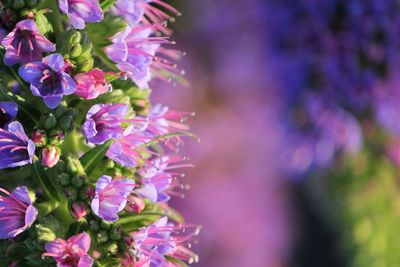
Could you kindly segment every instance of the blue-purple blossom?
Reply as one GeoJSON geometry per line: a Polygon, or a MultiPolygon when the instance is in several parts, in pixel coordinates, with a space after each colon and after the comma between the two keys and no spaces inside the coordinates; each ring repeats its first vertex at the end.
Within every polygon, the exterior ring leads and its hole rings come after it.
{"type": "Polygon", "coordinates": [[[84,136],[90,143],[97,144],[101,144],[113,138],[118,138],[123,136],[123,130],[121,124],[127,120],[123,119],[126,117],[128,110],[128,106],[123,104],[97,104],[90,108],[86,116],[86,119],[82,127],[82,132],[84,136]]]}
{"type": "Polygon", "coordinates": [[[69,17],[72,26],[77,29],[84,29],[87,22],[88,23],[93,23],[102,21],[104,16],[103,11],[101,8],[98,0],[59,0],[59,7],[61,11],[69,17]]]}
{"type": "Polygon", "coordinates": [[[38,61],[26,64],[19,68],[19,74],[26,82],[30,83],[30,88],[34,96],[38,96],[43,98],[45,104],[50,108],[56,108],[61,103],[63,96],[72,94],[76,91],[77,85],[70,75],[64,72],[64,64],[65,65],[63,57],[59,54],[52,54],[42,59],[42,61],[38,61]]]}
{"type": "Polygon", "coordinates": [[[12,102],[0,102],[0,128],[5,128],[10,122],[14,121],[17,115],[18,110],[18,106],[16,103],[12,102]]]}
{"type": "Polygon", "coordinates": [[[23,126],[19,122],[15,121],[8,124],[7,129],[0,129],[0,169],[16,167],[21,166],[32,163],[32,159],[35,151],[35,146],[32,140],[28,139],[24,131],[23,126]]]}
{"type": "Polygon", "coordinates": [[[52,52],[56,49],[55,45],[48,40],[42,35],[40,34],[37,26],[33,19],[27,19],[21,21],[17,23],[14,29],[3,39],[1,43],[6,51],[4,58],[4,63],[9,66],[19,63],[25,64],[26,63],[36,61],[42,59],[42,52],[52,52]]]}
{"type": "Polygon", "coordinates": [[[124,178],[118,178],[112,179],[112,177],[104,175],[99,178],[96,185],[95,195],[91,203],[91,207],[94,213],[101,218],[107,221],[111,221],[112,222],[118,220],[118,213],[124,209],[127,203],[127,198],[131,193],[135,185],[135,181],[130,179],[124,178]]]}
{"type": "Polygon", "coordinates": [[[21,186],[16,188],[10,193],[4,189],[0,187],[0,193],[2,193],[0,196],[0,239],[11,238],[15,237],[24,231],[29,228],[36,219],[38,212],[36,208],[32,204],[29,194],[28,190],[25,186],[21,186]]]}
{"type": "Polygon", "coordinates": [[[70,237],[67,241],[59,238],[53,241],[46,243],[45,247],[46,251],[42,256],[53,257],[56,262],[58,267],[91,267],[95,261],[87,254],[90,248],[91,239],[89,234],[85,233],[81,233],[70,237]]]}

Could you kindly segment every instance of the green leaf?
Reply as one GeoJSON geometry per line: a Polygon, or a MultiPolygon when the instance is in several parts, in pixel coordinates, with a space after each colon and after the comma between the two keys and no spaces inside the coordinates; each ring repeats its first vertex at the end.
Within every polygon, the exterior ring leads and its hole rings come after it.
{"type": "Polygon", "coordinates": [[[53,30],[52,26],[45,15],[44,15],[47,10],[43,9],[41,10],[39,10],[35,15],[35,21],[38,27],[39,31],[42,35],[44,35],[50,32],[53,32],[53,30]]]}
{"type": "Polygon", "coordinates": [[[106,11],[117,1],[115,0],[102,0],[100,4],[102,9],[104,10],[102,11],[106,11]]]}
{"type": "Polygon", "coordinates": [[[105,143],[101,145],[97,146],[86,153],[80,158],[81,163],[87,175],[90,176],[90,175],[96,167],[98,167],[101,162],[104,158],[106,153],[113,142],[113,140],[110,140],[105,143]]]}
{"type": "Polygon", "coordinates": [[[35,181],[42,189],[46,197],[50,200],[60,200],[60,196],[61,194],[59,186],[57,185],[54,177],[53,176],[54,179],[49,178],[44,169],[40,161],[37,161],[32,164],[32,174],[35,181]]]}

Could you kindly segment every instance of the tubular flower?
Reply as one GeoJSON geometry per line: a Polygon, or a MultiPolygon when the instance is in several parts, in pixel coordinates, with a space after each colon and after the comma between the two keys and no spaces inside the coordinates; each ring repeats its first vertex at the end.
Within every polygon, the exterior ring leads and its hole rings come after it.
{"type": "Polygon", "coordinates": [[[156,32],[156,27],[149,25],[141,25],[134,27],[128,26],[125,31],[118,33],[112,37],[112,44],[105,49],[105,51],[110,58],[112,60],[116,63],[118,68],[123,72],[141,88],[148,88],[149,81],[153,78],[158,78],[162,80],[169,80],[173,76],[179,76],[178,71],[175,65],[165,58],[170,58],[175,59],[179,57],[179,52],[161,47],[162,44],[167,44],[171,43],[164,37],[150,37],[156,32]]]}
{"type": "Polygon", "coordinates": [[[16,121],[8,124],[7,129],[0,129],[0,169],[22,166],[27,164],[32,163],[32,158],[35,150],[35,146],[32,140],[28,139],[21,124],[16,121]]]}
{"type": "Polygon", "coordinates": [[[112,222],[118,220],[118,213],[124,209],[127,202],[127,198],[131,193],[136,183],[133,180],[124,178],[117,178],[113,179],[109,176],[104,175],[100,177],[98,181],[97,180],[95,195],[91,203],[91,206],[94,213],[101,218],[107,221],[111,221],[112,222]]]}
{"type": "Polygon", "coordinates": [[[0,196],[0,239],[11,238],[15,237],[24,231],[29,228],[36,219],[38,212],[36,208],[32,204],[32,202],[29,196],[28,190],[25,186],[21,186],[16,188],[10,193],[4,189],[0,188],[1,195],[0,196]]]}
{"type": "Polygon", "coordinates": [[[4,128],[11,122],[15,120],[18,110],[18,105],[13,102],[0,102],[0,128],[4,128]]]}
{"type": "Polygon", "coordinates": [[[138,195],[139,197],[146,198],[153,202],[165,202],[170,199],[170,195],[174,195],[183,196],[183,195],[177,192],[173,191],[173,189],[178,188],[183,188],[183,186],[178,182],[177,177],[182,175],[181,173],[173,171],[174,169],[188,167],[192,167],[192,164],[181,164],[185,159],[180,157],[176,155],[167,155],[155,159],[147,163],[143,168],[138,171],[142,178],[141,181],[141,187],[134,190],[134,193],[138,195]]]}
{"type": "Polygon", "coordinates": [[[89,234],[85,233],[81,233],[71,237],[67,240],[57,239],[55,241],[49,242],[45,245],[46,252],[42,255],[44,256],[53,257],[56,262],[58,267],[91,267],[93,264],[93,259],[88,255],[88,251],[90,247],[91,240],[89,234]]]}
{"type": "Polygon", "coordinates": [[[43,98],[45,104],[50,108],[55,108],[60,104],[64,95],[69,95],[75,92],[77,85],[70,75],[63,71],[64,63],[64,58],[59,54],[53,54],[42,59],[42,61],[38,61],[26,64],[19,68],[19,74],[26,82],[30,83],[30,87],[32,94],[43,98]]]}
{"type": "Polygon", "coordinates": [[[128,127],[124,132],[123,136],[116,139],[110,147],[106,154],[107,157],[113,160],[119,164],[126,167],[136,167],[139,161],[144,160],[142,155],[146,152],[150,152],[147,148],[146,144],[153,139],[152,137],[147,135],[142,131],[137,130],[133,127],[128,127]]]}
{"type": "Polygon", "coordinates": [[[27,19],[20,22],[16,24],[15,28],[3,39],[1,43],[4,47],[6,51],[4,58],[4,63],[9,66],[19,63],[25,64],[26,63],[36,61],[42,59],[42,52],[52,52],[56,50],[55,45],[48,40],[42,35],[40,34],[37,26],[32,19],[27,19]]]}
{"type": "MultiPolygon", "coordinates": [[[[178,16],[180,12],[170,5],[161,0],[117,0],[115,5],[111,9],[111,13],[114,15],[123,17],[126,21],[132,25],[137,25],[141,22],[148,24],[155,24],[160,25],[171,19],[171,16],[162,10],[159,8],[162,8],[178,16]],[[160,7],[158,8],[152,5],[152,2],[160,7]]],[[[164,27],[162,27],[163,32],[168,33],[172,33],[164,27]]]]}
{"type": "Polygon", "coordinates": [[[104,16],[103,12],[101,8],[98,0],[59,0],[59,7],[61,11],[69,17],[72,26],[77,29],[85,29],[85,23],[93,23],[102,21],[104,16]]]}
{"type": "Polygon", "coordinates": [[[130,249],[129,253],[123,261],[126,266],[132,266],[128,264],[133,264],[133,266],[139,266],[160,267],[175,266],[174,264],[167,261],[164,256],[171,256],[189,263],[197,262],[198,256],[194,253],[185,247],[185,244],[198,234],[200,228],[192,226],[178,226],[168,223],[167,217],[163,217],[149,226],[141,228],[139,231],[131,233],[128,242],[130,249]],[[195,229],[187,234],[182,234],[191,228],[195,229]]]}
{"type": "Polygon", "coordinates": [[[113,86],[106,81],[103,70],[96,68],[86,73],[80,73],[74,76],[74,78],[77,83],[77,89],[75,93],[78,96],[85,99],[95,99],[100,95],[111,91],[113,86]]]}

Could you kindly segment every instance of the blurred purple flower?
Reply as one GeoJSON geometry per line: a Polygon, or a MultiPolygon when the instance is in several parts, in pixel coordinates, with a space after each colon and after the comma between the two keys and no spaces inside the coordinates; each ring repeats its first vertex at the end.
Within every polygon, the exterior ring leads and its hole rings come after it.
{"type": "Polygon", "coordinates": [[[8,124],[7,129],[0,129],[0,169],[2,169],[21,166],[32,163],[32,159],[34,154],[35,149],[35,145],[26,135],[22,126],[19,122],[15,121],[8,124]]]}
{"type": "Polygon", "coordinates": [[[10,193],[4,189],[0,187],[0,192],[4,194],[2,197],[0,194],[0,238],[2,239],[15,237],[24,231],[29,228],[36,219],[38,212],[36,208],[32,204],[29,194],[28,190],[25,186],[21,186],[16,188],[10,193]]]}
{"type": "Polygon", "coordinates": [[[46,243],[45,247],[46,251],[42,256],[53,257],[59,267],[91,267],[94,261],[88,254],[90,247],[91,240],[89,234],[85,233],[81,233],[70,237],[67,241],[59,238],[54,241],[46,243]]]}
{"type": "Polygon", "coordinates": [[[130,179],[122,178],[115,178],[113,179],[109,176],[104,175],[100,177],[98,181],[97,180],[95,195],[91,203],[91,206],[94,213],[101,218],[107,221],[111,221],[112,222],[118,220],[118,213],[124,209],[127,202],[127,198],[131,193],[135,185],[135,181],[130,179]]]}
{"type": "Polygon", "coordinates": [[[64,64],[65,65],[63,57],[59,54],[52,54],[42,59],[42,61],[38,61],[26,64],[19,68],[19,74],[26,82],[30,83],[30,88],[34,96],[38,96],[43,98],[45,104],[50,108],[56,108],[61,103],[63,96],[73,94],[76,90],[77,85],[70,75],[64,72],[64,64]]]}
{"type": "Polygon", "coordinates": [[[85,23],[93,23],[102,21],[104,16],[103,10],[101,8],[98,0],[59,0],[59,7],[62,12],[68,16],[73,27],[77,29],[85,29],[85,23]]]}
{"type": "Polygon", "coordinates": [[[126,258],[124,260],[124,266],[143,266],[156,267],[181,266],[168,261],[164,256],[172,256],[189,263],[197,262],[198,256],[194,253],[185,247],[185,244],[198,234],[199,229],[195,226],[174,226],[173,224],[169,223],[167,217],[163,217],[149,226],[141,228],[139,231],[129,234],[131,238],[130,243],[132,253],[136,257],[126,258]],[[192,227],[193,231],[187,231],[192,227]],[[182,235],[185,231],[186,235],[182,235]]]}
{"type": "Polygon", "coordinates": [[[18,22],[14,29],[3,39],[1,43],[6,50],[4,57],[4,63],[9,66],[19,63],[25,64],[26,63],[36,61],[42,59],[42,52],[52,52],[56,49],[55,45],[48,40],[42,35],[40,34],[37,26],[33,19],[26,19],[18,22]]]}
{"type": "Polygon", "coordinates": [[[0,128],[6,128],[7,125],[11,122],[15,120],[18,110],[18,106],[16,103],[12,102],[0,102],[0,128]]]}

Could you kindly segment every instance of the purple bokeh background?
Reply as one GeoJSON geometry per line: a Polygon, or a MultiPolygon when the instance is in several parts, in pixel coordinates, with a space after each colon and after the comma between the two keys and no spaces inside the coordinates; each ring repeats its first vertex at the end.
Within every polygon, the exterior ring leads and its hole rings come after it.
{"type": "Polygon", "coordinates": [[[237,266],[266,267],[276,267],[285,266],[290,252],[291,215],[287,182],[279,177],[277,168],[282,138],[281,130],[277,122],[280,103],[267,69],[268,65],[266,52],[267,38],[264,31],[265,27],[263,1],[254,0],[240,1],[224,0],[220,1],[202,0],[200,1],[178,1],[174,4],[185,14],[174,24],[178,46],[188,53],[182,64],[192,85],[190,89],[165,87],[154,90],[154,101],[166,103],[178,110],[195,111],[197,115],[190,122],[194,132],[202,138],[200,144],[188,139],[183,153],[190,157],[196,168],[187,171],[185,181],[192,186],[184,200],[173,201],[172,205],[179,208],[189,222],[198,222],[203,226],[203,230],[194,249],[200,256],[200,263],[193,265],[208,267],[212,266],[225,267],[237,266]]]}

